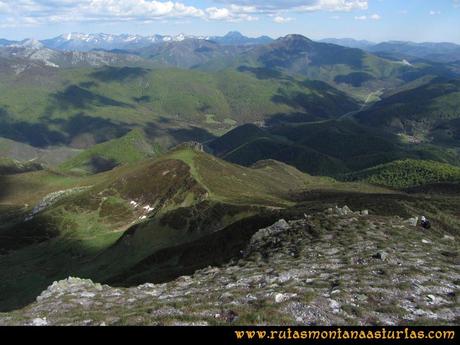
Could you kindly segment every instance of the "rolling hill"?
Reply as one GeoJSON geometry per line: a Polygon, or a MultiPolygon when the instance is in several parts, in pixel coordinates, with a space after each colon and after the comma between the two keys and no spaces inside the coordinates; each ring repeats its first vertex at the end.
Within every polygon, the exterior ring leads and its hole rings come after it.
{"type": "Polygon", "coordinates": [[[416,159],[435,160],[446,163],[460,164],[456,153],[431,145],[419,145],[402,142],[399,137],[371,127],[361,125],[349,119],[341,120],[330,120],[307,123],[283,123],[264,128],[260,128],[254,125],[246,125],[238,127],[222,136],[207,143],[213,153],[228,161],[249,166],[262,159],[275,159],[294,166],[301,170],[314,175],[336,176],[348,172],[361,170],[385,163],[409,158],[416,159]]]}
{"type": "Polygon", "coordinates": [[[235,253],[258,226],[269,225],[278,215],[278,210],[294,204],[290,195],[292,191],[313,188],[332,188],[336,182],[306,175],[293,168],[277,162],[264,162],[253,168],[245,168],[222,161],[205,153],[184,147],[172,151],[156,159],[148,159],[133,165],[122,165],[110,171],[94,175],[79,177],[51,171],[42,171],[10,176],[0,176],[2,187],[0,194],[0,248],[2,255],[0,270],[4,278],[0,283],[0,308],[4,310],[30,301],[39,290],[54,280],[70,274],[79,274],[103,281],[115,280],[119,282],[143,279],[163,280],[181,273],[193,271],[197,267],[224,260],[235,253]],[[208,255],[204,252],[183,266],[174,265],[174,258],[202,243],[215,243],[220,243],[222,251],[214,251],[208,255]],[[130,269],[148,257],[156,258],[144,273],[130,269]],[[170,254],[162,259],[165,251],[170,254]]]}
{"type": "Polygon", "coordinates": [[[385,128],[393,132],[408,135],[418,142],[431,142],[455,146],[459,146],[458,135],[458,120],[460,116],[460,80],[437,78],[425,84],[387,97],[354,116],[361,122],[379,128],[385,128]]]}
{"type": "Polygon", "coordinates": [[[250,122],[262,122],[277,116],[289,117],[300,114],[305,119],[333,118],[358,108],[357,102],[343,93],[323,83],[304,81],[277,75],[272,78],[261,79],[252,74],[229,70],[218,72],[208,72],[174,69],[153,69],[137,67],[116,67],[59,69],[39,64],[18,73],[11,65],[1,70],[0,91],[0,136],[39,147],[59,144],[79,148],[83,148],[124,135],[134,127],[143,127],[147,133],[156,136],[157,132],[167,133],[171,137],[170,142],[177,144],[176,137],[189,136],[188,140],[200,140],[204,137],[210,138],[206,131],[219,134],[239,124],[250,122]]]}
{"type": "Polygon", "coordinates": [[[403,189],[428,185],[447,183],[460,183],[460,168],[447,164],[443,164],[438,162],[417,160],[404,160],[402,161],[397,161],[382,165],[379,165],[368,169],[345,175],[344,179],[348,181],[360,181],[392,188],[403,189]]]}
{"type": "MultiPolygon", "coordinates": [[[[70,276],[80,276],[117,286],[127,286],[148,282],[165,282],[209,265],[219,265],[240,254],[256,231],[272,224],[280,218],[297,219],[307,212],[326,209],[345,202],[353,207],[370,206],[376,212],[405,214],[424,207],[423,198],[414,197],[361,183],[343,183],[327,178],[309,176],[288,165],[270,160],[262,161],[249,168],[229,163],[198,150],[183,145],[159,157],[119,166],[112,170],[88,176],[76,176],[47,170],[0,177],[3,188],[0,192],[0,272],[3,278],[0,283],[0,311],[10,310],[30,303],[40,292],[54,281],[70,276]]],[[[453,206],[442,208],[449,200],[430,198],[431,212],[444,221],[451,216],[453,206]]],[[[448,229],[451,223],[439,223],[448,229]]]]}
{"type": "Polygon", "coordinates": [[[94,145],[73,158],[66,161],[57,168],[62,171],[76,173],[99,173],[105,171],[111,170],[116,167],[123,164],[133,164],[143,160],[149,157],[153,157],[161,152],[161,148],[157,145],[153,145],[147,140],[144,132],[139,129],[134,129],[122,137],[98,144],[94,145]]]}

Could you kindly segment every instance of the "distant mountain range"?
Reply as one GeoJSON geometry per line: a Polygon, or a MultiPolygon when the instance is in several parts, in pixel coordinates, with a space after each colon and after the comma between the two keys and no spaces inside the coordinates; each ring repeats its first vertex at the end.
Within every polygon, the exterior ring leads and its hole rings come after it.
{"type": "Polygon", "coordinates": [[[324,43],[329,43],[343,46],[351,48],[365,49],[375,45],[377,44],[374,42],[369,41],[365,40],[357,40],[350,38],[326,38],[318,41],[324,43]]]}
{"type": "Polygon", "coordinates": [[[398,59],[405,58],[409,60],[418,59],[424,59],[437,62],[445,63],[449,62],[460,61],[460,45],[449,43],[432,43],[428,42],[424,43],[404,42],[396,41],[391,41],[389,42],[384,42],[373,46],[367,47],[367,51],[386,57],[392,57],[398,59]]]}
{"type": "MultiPolygon", "coordinates": [[[[68,51],[82,51],[84,52],[94,50],[112,50],[119,49],[123,50],[145,48],[159,43],[178,42],[191,39],[198,40],[212,41],[222,45],[254,45],[270,43],[273,39],[267,36],[263,36],[255,38],[247,37],[236,31],[232,31],[224,36],[199,36],[182,34],[176,35],[154,35],[146,36],[127,34],[120,34],[120,35],[100,33],[95,34],[73,33],[68,33],[49,39],[39,41],[43,46],[50,49],[68,51]]],[[[0,47],[15,45],[27,45],[32,41],[38,42],[30,39],[20,41],[13,41],[4,39],[0,39],[0,47]]]]}
{"type": "Polygon", "coordinates": [[[391,41],[376,43],[364,40],[357,40],[350,38],[337,39],[335,38],[327,38],[319,41],[325,43],[330,43],[347,47],[362,49],[385,58],[388,58],[400,60],[405,59],[411,61],[423,59],[435,62],[446,63],[451,62],[460,61],[460,45],[446,42],[428,42],[418,43],[402,41],[391,41]]]}
{"type": "MultiPolygon", "coordinates": [[[[394,159],[417,158],[426,153],[427,158],[451,163],[457,160],[444,150],[433,152],[418,147],[414,150],[399,149],[399,141],[456,148],[459,140],[458,118],[460,64],[456,63],[441,63],[415,58],[411,62],[404,58],[386,58],[361,49],[314,41],[301,35],[291,34],[263,44],[257,44],[238,33],[230,33],[222,38],[224,44],[210,38],[176,37],[139,48],[83,51],[51,49],[43,41],[27,40],[0,47],[0,136],[38,147],[65,145],[75,148],[83,148],[118,137],[133,127],[149,123],[151,136],[162,140],[161,146],[169,147],[180,142],[183,137],[205,141],[241,125],[254,124],[263,128],[290,125],[299,135],[291,136],[291,130],[255,132],[260,137],[254,142],[252,129],[249,141],[217,155],[234,162],[250,165],[258,159],[276,158],[313,174],[338,174],[389,162],[394,159]],[[376,130],[383,141],[371,152],[370,143],[375,142],[376,130]],[[354,119],[360,126],[344,126],[340,120],[354,119]],[[322,122],[326,129],[308,124],[322,122]],[[325,149],[331,142],[335,147],[325,149]],[[236,41],[248,43],[231,44],[236,41]]],[[[65,39],[93,42],[96,36],[76,36],[72,34],[65,39]]],[[[132,35],[132,42],[140,40],[132,35]]],[[[245,137],[237,130],[237,137],[245,137]]],[[[109,36],[100,36],[107,42],[109,36]]]]}
{"type": "MultiPolygon", "coordinates": [[[[225,46],[241,46],[266,45],[275,41],[272,37],[262,36],[253,38],[245,36],[237,31],[232,31],[223,36],[200,36],[183,34],[173,35],[161,35],[157,34],[145,36],[132,34],[111,34],[99,33],[95,34],[69,33],[52,38],[39,41],[44,47],[55,50],[87,52],[93,50],[126,50],[130,51],[148,48],[159,44],[179,42],[190,40],[206,41],[225,46]]],[[[378,43],[366,40],[358,40],[350,38],[327,38],[316,41],[351,48],[361,49],[385,58],[411,61],[423,59],[435,62],[446,63],[460,61],[460,45],[452,43],[436,43],[430,42],[420,43],[397,41],[390,41],[378,43]]],[[[14,41],[0,38],[0,47],[15,45],[29,45],[32,40],[14,41]]]]}

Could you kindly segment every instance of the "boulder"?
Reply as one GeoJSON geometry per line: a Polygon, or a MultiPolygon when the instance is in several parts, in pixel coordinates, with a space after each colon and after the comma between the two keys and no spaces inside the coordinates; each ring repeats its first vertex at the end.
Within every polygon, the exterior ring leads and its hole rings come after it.
{"type": "Polygon", "coordinates": [[[264,242],[268,239],[270,239],[283,232],[291,228],[289,224],[286,220],[282,219],[272,225],[266,228],[260,230],[253,235],[250,241],[250,247],[256,247],[264,242]]]}
{"type": "Polygon", "coordinates": [[[419,218],[418,217],[414,217],[409,219],[405,222],[407,223],[411,226],[415,226],[413,227],[417,226],[419,218]]]}
{"type": "Polygon", "coordinates": [[[287,301],[292,298],[297,296],[296,294],[284,293],[277,293],[275,296],[275,302],[277,303],[281,303],[287,301]]]}
{"type": "Polygon", "coordinates": [[[340,216],[344,216],[352,214],[353,212],[346,204],[345,206],[341,208],[337,206],[335,208],[335,213],[340,216]]]}

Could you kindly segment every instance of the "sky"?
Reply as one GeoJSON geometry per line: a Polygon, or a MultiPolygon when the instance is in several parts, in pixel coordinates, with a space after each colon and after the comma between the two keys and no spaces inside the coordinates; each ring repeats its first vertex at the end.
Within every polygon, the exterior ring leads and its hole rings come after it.
{"type": "Polygon", "coordinates": [[[175,1],[151,0],[0,0],[0,38],[19,40],[27,38],[41,39],[54,37],[68,32],[121,34],[125,33],[145,35],[160,34],[223,35],[230,31],[239,31],[248,36],[268,35],[274,38],[293,33],[302,34],[312,39],[349,37],[377,42],[391,40],[399,40],[421,42],[449,42],[460,43],[460,0],[181,0],[175,1]]]}

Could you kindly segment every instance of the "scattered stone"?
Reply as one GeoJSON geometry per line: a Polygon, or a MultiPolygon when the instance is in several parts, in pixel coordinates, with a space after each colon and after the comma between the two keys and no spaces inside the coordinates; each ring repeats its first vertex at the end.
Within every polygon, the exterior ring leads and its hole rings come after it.
{"type": "Polygon", "coordinates": [[[275,296],[275,302],[277,303],[281,303],[289,300],[297,296],[297,294],[281,293],[277,293],[275,296]]]}
{"type": "Polygon", "coordinates": [[[414,217],[409,219],[405,222],[407,223],[411,226],[416,227],[418,223],[419,218],[418,217],[414,217]]]}
{"type": "Polygon", "coordinates": [[[362,210],[361,213],[361,215],[366,216],[370,215],[369,214],[369,211],[367,210],[362,210]]]}
{"type": "Polygon", "coordinates": [[[333,312],[333,313],[337,313],[339,312],[341,307],[340,302],[339,304],[336,300],[330,299],[329,301],[329,305],[333,312]]]}
{"type": "MultiPolygon", "coordinates": [[[[247,257],[234,259],[215,267],[205,267],[188,276],[181,277],[162,284],[145,284],[130,288],[112,287],[95,283],[88,279],[72,278],[54,282],[32,304],[21,310],[0,314],[0,325],[134,325],[138,324],[163,325],[196,325],[233,323],[251,319],[256,324],[275,324],[289,320],[304,325],[340,325],[352,323],[359,325],[381,324],[388,325],[430,320],[451,326],[458,322],[458,296],[456,292],[460,284],[456,243],[453,237],[445,239],[441,235],[427,233],[417,239],[416,232],[407,232],[407,222],[397,217],[368,216],[365,223],[352,222],[359,212],[345,218],[338,218],[332,209],[332,214],[321,212],[309,214],[307,220],[301,212],[299,219],[287,221],[282,220],[258,232],[252,240],[252,252],[247,257]],[[327,231],[320,231],[315,238],[304,228],[309,225],[318,228],[327,227],[327,231]],[[435,248],[427,253],[423,240],[437,243],[435,248]],[[277,305],[277,312],[273,314],[273,305],[277,305]],[[402,310],[395,314],[394,306],[402,310]],[[383,240],[385,244],[384,251],[380,248],[383,240]]],[[[344,207],[340,209],[341,215],[351,211],[344,207]]]]}
{"type": "Polygon", "coordinates": [[[378,252],[372,256],[374,259],[378,259],[384,261],[387,259],[388,255],[389,254],[383,251],[379,251],[381,252],[378,252]]]}
{"type": "Polygon", "coordinates": [[[352,214],[353,212],[349,207],[345,205],[344,207],[340,208],[337,205],[335,208],[335,213],[340,216],[344,216],[352,214]]]}

